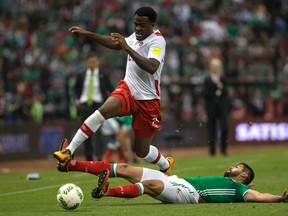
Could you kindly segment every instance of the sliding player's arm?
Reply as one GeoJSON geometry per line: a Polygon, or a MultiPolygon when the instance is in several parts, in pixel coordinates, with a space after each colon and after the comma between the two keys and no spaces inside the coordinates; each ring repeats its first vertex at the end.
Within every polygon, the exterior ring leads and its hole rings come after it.
{"type": "Polygon", "coordinates": [[[249,189],[251,190],[246,191],[248,192],[244,195],[245,200],[248,202],[287,202],[288,200],[288,192],[286,191],[281,195],[275,195],[267,193],[261,193],[257,191],[249,189]]]}

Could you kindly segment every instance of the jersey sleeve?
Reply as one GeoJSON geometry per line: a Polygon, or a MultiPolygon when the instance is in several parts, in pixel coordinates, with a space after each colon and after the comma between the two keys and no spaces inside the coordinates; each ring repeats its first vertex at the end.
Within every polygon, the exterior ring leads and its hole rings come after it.
{"type": "Polygon", "coordinates": [[[125,37],[125,40],[128,45],[129,45],[129,42],[131,39],[135,34],[135,32],[133,33],[127,37],[125,37]]]}
{"type": "Polygon", "coordinates": [[[244,197],[247,192],[249,189],[249,187],[247,185],[239,183],[237,183],[236,192],[236,200],[239,202],[244,202],[246,201],[244,197]]]}
{"type": "Polygon", "coordinates": [[[159,61],[160,62],[162,62],[165,56],[166,47],[166,43],[164,38],[162,37],[164,36],[156,36],[150,43],[149,51],[148,56],[148,58],[153,58],[159,61]]]}

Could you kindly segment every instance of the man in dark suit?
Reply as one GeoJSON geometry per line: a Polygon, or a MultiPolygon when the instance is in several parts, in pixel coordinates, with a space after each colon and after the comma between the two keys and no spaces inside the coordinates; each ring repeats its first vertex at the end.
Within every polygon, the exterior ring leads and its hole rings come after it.
{"type": "MultiPolygon", "coordinates": [[[[100,107],[114,89],[107,75],[100,70],[99,67],[100,61],[95,53],[89,53],[86,59],[87,68],[85,73],[80,73],[77,77],[75,85],[75,93],[77,98],[76,103],[81,121],[85,121],[92,113],[100,107]]],[[[103,152],[103,137],[100,130],[95,133],[95,140],[97,140],[97,147],[96,152],[97,160],[102,160],[103,152]]],[[[93,143],[91,137],[85,141],[84,146],[84,153],[87,160],[93,160],[93,143]]]]}
{"type": "Polygon", "coordinates": [[[219,122],[219,126],[221,137],[220,141],[221,147],[221,152],[223,155],[227,155],[228,136],[229,118],[230,106],[230,102],[228,97],[228,93],[227,84],[226,80],[222,73],[222,64],[221,60],[217,58],[212,58],[209,64],[209,76],[206,77],[204,81],[204,90],[205,108],[207,116],[208,141],[210,153],[211,156],[214,156],[216,153],[216,146],[215,146],[217,138],[218,126],[218,120],[219,122]]]}

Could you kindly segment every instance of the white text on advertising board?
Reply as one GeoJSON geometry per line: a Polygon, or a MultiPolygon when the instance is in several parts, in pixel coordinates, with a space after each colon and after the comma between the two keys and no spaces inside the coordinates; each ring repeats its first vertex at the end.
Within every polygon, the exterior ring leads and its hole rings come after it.
{"type": "Polygon", "coordinates": [[[283,123],[254,123],[250,126],[249,124],[245,123],[241,123],[236,126],[235,131],[235,139],[240,142],[249,141],[283,141],[288,140],[288,123],[285,123],[281,122],[283,123]]]}

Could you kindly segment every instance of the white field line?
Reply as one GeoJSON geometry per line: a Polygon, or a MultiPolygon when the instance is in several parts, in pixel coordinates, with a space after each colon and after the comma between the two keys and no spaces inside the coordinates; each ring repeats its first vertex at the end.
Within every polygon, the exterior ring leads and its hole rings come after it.
{"type": "Polygon", "coordinates": [[[6,196],[20,194],[33,192],[38,191],[45,190],[53,188],[57,188],[59,186],[57,185],[52,185],[50,186],[49,186],[37,188],[32,189],[28,190],[18,190],[20,191],[6,193],[0,194],[0,196],[6,196]]]}
{"type": "MultiPolygon", "coordinates": [[[[0,192],[0,197],[4,196],[8,196],[13,195],[26,193],[35,192],[43,190],[45,190],[53,188],[61,188],[59,187],[63,185],[64,184],[56,184],[58,185],[53,185],[42,187],[26,190],[20,190],[13,192],[6,193],[2,193],[2,195],[0,192]]],[[[94,180],[90,180],[88,181],[78,181],[74,182],[73,180],[73,183],[77,184],[85,182],[97,182],[94,180]]],[[[95,184],[96,186],[96,183],[95,184]]]]}
{"type": "MultiPolygon", "coordinates": [[[[87,173],[77,173],[79,174],[73,173],[73,177],[72,175],[71,178],[82,178],[83,176],[87,176],[87,173]]],[[[45,180],[50,180],[59,179],[59,176],[55,176],[51,177],[45,177],[45,180]]],[[[13,180],[14,183],[23,182],[23,178],[17,180],[13,180]]],[[[40,182],[42,177],[43,178],[41,175],[41,172],[40,175],[40,182]]],[[[95,180],[96,182],[97,178],[95,175],[96,180],[95,180]]],[[[4,175],[3,175],[4,177],[6,176],[4,175]]],[[[38,181],[37,179],[36,181],[38,181]]]]}

